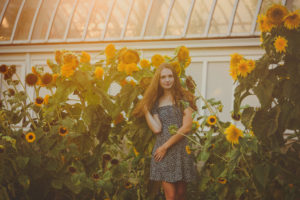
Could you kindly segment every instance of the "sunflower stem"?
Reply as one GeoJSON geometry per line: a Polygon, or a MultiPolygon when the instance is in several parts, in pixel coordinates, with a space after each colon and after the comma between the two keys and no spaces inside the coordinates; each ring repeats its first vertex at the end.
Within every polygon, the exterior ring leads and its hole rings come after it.
{"type": "Polygon", "coordinates": [[[34,103],[33,102],[27,92],[26,89],[19,76],[17,73],[15,73],[24,91],[26,95],[30,102],[30,103],[34,103]]]}

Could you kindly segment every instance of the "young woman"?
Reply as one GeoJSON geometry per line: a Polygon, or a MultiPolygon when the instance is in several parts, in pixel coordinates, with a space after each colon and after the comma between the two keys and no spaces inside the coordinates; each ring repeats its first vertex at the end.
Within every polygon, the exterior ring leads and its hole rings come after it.
{"type": "Polygon", "coordinates": [[[194,180],[196,171],[192,158],[186,150],[188,140],[184,135],[189,133],[192,126],[192,112],[197,109],[193,95],[182,87],[179,79],[173,67],[167,63],[163,63],[158,68],[155,73],[149,86],[145,92],[142,100],[137,105],[133,113],[135,116],[145,116],[148,126],[156,135],[156,140],[152,154],[150,169],[150,180],[161,181],[165,194],[166,200],[181,200],[185,199],[186,183],[194,180]],[[174,126],[178,128],[175,134],[170,133],[170,127],[174,127],[174,126]]]}

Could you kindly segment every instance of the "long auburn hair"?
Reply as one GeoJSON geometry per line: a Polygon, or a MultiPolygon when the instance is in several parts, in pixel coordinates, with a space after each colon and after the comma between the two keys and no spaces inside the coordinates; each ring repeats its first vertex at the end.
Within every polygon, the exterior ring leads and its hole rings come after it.
{"type": "Polygon", "coordinates": [[[157,69],[152,79],[150,84],[144,93],[143,97],[138,103],[133,111],[133,115],[137,117],[139,117],[143,116],[143,107],[145,106],[150,110],[151,110],[156,101],[162,96],[164,91],[162,87],[160,85],[160,75],[162,70],[165,69],[170,69],[172,72],[174,79],[174,83],[171,91],[175,101],[175,105],[180,107],[183,111],[182,105],[180,105],[180,100],[185,100],[189,102],[191,108],[192,108],[197,111],[197,107],[195,103],[195,98],[193,94],[187,90],[182,87],[180,83],[179,77],[178,77],[174,68],[171,64],[167,63],[162,63],[157,69]]]}

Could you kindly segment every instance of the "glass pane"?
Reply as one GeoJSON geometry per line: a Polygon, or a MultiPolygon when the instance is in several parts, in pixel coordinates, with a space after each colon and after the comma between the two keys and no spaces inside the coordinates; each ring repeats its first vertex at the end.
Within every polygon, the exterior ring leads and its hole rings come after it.
{"type": "Polygon", "coordinates": [[[71,14],[74,4],[74,0],[64,0],[62,1],[61,1],[58,7],[55,18],[54,19],[50,34],[49,38],[52,39],[63,39],[66,29],[69,18],[72,17],[71,14]]]}
{"type": "Polygon", "coordinates": [[[37,16],[36,22],[34,27],[32,35],[32,39],[35,40],[45,39],[47,32],[50,20],[50,19],[55,8],[56,2],[57,1],[49,0],[43,0],[41,7],[37,16]]]}
{"type": "Polygon", "coordinates": [[[3,9],[6,2],[6,0],[0,0],[0,13],[2,12],[2,8],[3,9]]]}
{"type": "Polygon", "coordinates": [[[10,0],[7,8],[4,14],[0,27],[0,41],[6,40],[10,40],[11,35],[14,25],[18,11],[22,1],[18,0],[10,0]]]}
{"type": "Polygon", "coordinates": [[[199,34],[199,35],[204,33],[209,13],[211,8],[212,0],[196,0],[194,6],[188,28],[187,33],[187,35],[192,34],[199,34]]]}
{"type": "Polygon", "coordinates": [[[39,3],[39,0],[27,0],[24,5],[22,12],[19,19],[15,34],[14,40],[27,40],[30,29],[34,15],[36,11],[37,7],[39,3]]]}
{"type": "Polygon", "coordinates": [[[233,100],[232,98],[233,94],[233,81],[231,77],[230,78],[228,70],[229,68],[229,62],[209,62],[208,64],[207,79],[207,84],[206,89],[207,93],[206,97],[207,99],[211,98],[215,98],[217,100],[221,100],[222,104],[224,105],[223,110],[223,112],[219,115],[222,121],[223,120],[230,120],[230,112],[232,108],[233,100]]]}
{"type": "Polygon", "coordinates": [[[92,12],[88,27],[86,38],[100,38],[105,26],[105,22],[109,8],[112,2],[112,0],[96,0],[96,3],[94,8],[92,12]]]}
{"type": "Polygon", "coordinates": [[[170,0],[154,0],[149,18],[147,24],[146,33],[145,31],[145,36],[160,36],[161,34],[164,23],[167,16],[170,4],[170,0]]]}
{"type": "Polygon", "coordinates": [[[129,9],[130,0],[117,0],[112,11],[109,21],[107,25],[107,29],[106,33],[105,38],[118,38],[121,36],[122,30],[125,24],[125,20],[127,13],[129,9]]]}
{"type": "Polygon", "coordinates": [[[166,35],[177,35],[177,36],[182,34],[186,20],[187,15],[190,7],[191,5],[191,0],[187,0],[183,1],[175,1],[174,5],[171,12],[167,29],[166,35]]]}
{"type": "Polygon", "coordinates": [[[245,0],[240,0],[237,8],[234,20],[233,29],[232,27],[232,32],[237,33],[249,33],[251,30],[252,23],[254,19],[255,15],[256,8],[257,6],[258,0],[251,0],[253,1],[245,0]]]}
{"type": "Polygon", "coordinates": [[[149,5],[150,7],[150,0],[144,0],[142,1],[135,1],[131,12],[129,17],[128,24],[126,30],[125,37],[129,37],[140,36],[144,22],[146,15],[148,7],[149,5]]]}
{"type": "Polygon", "coordinates": [[[78,3],[78,4],[73,16],[70,28],[67,39],[68,38],[81,38],[83,33],[90,8],[92,5],[92,0],[80,0],[78,3]]]}
{"type": "MultiPolygon", "coordinates": [[[[202,72],[203,66],[202,62],[191,62],[190,67],[189,65],[186,69],[186,74],[187,76],[191,76],[195,82],[197,87],[196,90],[201,92],[202,93],[201,89],[202,81],[202,72]]],[[[198,99],[197,104],[197,106],[200,112],[200,102],[198,99]]]]}
{"type": "Polygon", "coordinates": [[[287,0],[286,6],[290,11],[294,11],[295,10],[300,9],[300,0],[287,0]]]}
{"type": "MultiPolygon", "coordinates": [[[[266,12],[270,6],[273,6],[271,5],[275,3],[277,4],[281,4],[281,0],[263,0],[260,11],[260,14],[266,14],[266,12]]],[[[258,22],[256,25],[256,31],[260,31],[259,28],[258,22]]]]}
{"type": "Polygon", "coordinates": [[[223,1],[217,1],[217,3],[213,15],[209,31],[209,34],[223,34],[227,33],[228,29],[228,26],[233,9],[233,5],[235,0],[225,0],[227,1],[221,0],[223,1]]]}

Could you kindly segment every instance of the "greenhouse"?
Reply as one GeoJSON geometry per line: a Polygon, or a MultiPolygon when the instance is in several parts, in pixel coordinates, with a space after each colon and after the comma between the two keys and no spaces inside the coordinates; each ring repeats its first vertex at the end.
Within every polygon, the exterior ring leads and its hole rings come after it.
{"type": "MultiPolygon", "coordinates": [[[[155,73],[163,63],[167,63],[175,69],[181,87],[193,94],[198,111],[194,113],[189,134],[185,138],[188,142],[185,152],[194,159],[197,173],[195,182],[187,184],[185,199],[297,199],[300,193],[299,153],[300,79],[299,41],[300,31],[300,0],[0,0],[0,159],[2,154],[0,169],[0,199],[119,199],[163,199],[168,196],[164,185],[149,179],[151,156],[156,140],[143,117],[135,117],[135,112],[148,87],[152,86],[155,73]]],[[[178,133],[179,127],[171,125],[168,129],[173,138],[178,133]]]]}

